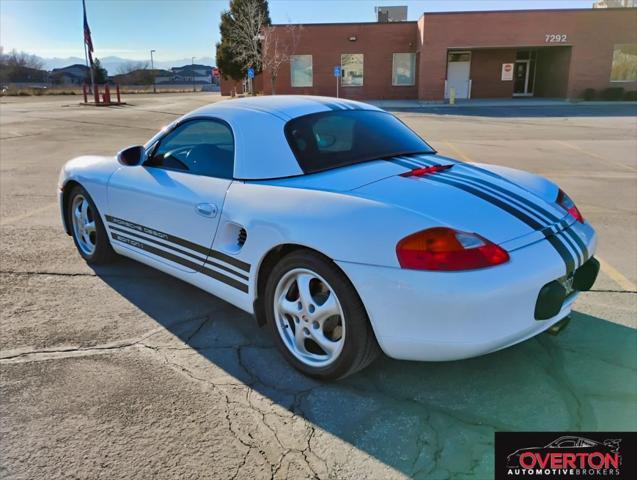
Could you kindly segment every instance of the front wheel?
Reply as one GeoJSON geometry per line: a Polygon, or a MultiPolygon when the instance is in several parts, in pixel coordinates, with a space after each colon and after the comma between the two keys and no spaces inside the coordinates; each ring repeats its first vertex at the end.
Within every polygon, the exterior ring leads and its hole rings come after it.
{"type": "Polygon", "coordinates": [[[372,330],[364,307],[354,288],[346,277],[331,261],[316,253],[307,251],[296,251],[284,257],[274,268],[266,284],[265,301],[267,321],[279,350],[292,365],[307,375],[324,379],[336,379],[350,375],[365,367],[377,357],[380,351],[372,330]]]}
{"type": "Polygon", "coordinates": [[[79,253],[88,263],[94,264],[105,263],[113,259],[115,254],[110,244],[109,239],[98,211],[94,203],[84,188],[76,185],[70,193],[67,205],[67,216],[73,239],[79,253]]]}

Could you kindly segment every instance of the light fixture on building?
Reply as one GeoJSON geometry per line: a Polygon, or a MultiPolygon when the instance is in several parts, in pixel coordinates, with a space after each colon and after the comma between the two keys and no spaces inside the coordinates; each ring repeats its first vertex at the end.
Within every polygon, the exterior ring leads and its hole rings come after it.
{"type": "Polygon", "coordinates": [[[355,36],[350,36],[349,39],[349,41],[353,42],[357,40],[357,37],[355,36]]]}

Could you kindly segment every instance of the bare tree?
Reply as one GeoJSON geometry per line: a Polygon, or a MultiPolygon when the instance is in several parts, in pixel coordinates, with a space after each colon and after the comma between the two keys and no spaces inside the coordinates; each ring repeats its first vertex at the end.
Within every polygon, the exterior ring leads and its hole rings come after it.
{"type": "Polygon", "coordinates": [[[46,82],[48,76],[47,72],[43,70],[44,61],[35,55],[29,54],[25,52],[18,52],[15,49],[5,54],[3,48],[0,52],[0,82],[22,82],[29,81],[46,82]]]}
{"type": "Polygon", "coordinates": [[[263,70],[268,72],[270,76],[272,87],[272,94],[276,94],[276,84],[280,68],[285,64],[289,63],[292,55],[294,55],[299,43],[302,29],[301,25],[273,26],[264,28],[261,35],[263,52],[262,63],[263,70]]]}
{"type": "Polygon", "coordinates": [[[17,50],[13,49],[9,53],[5,54],[0,50],[0,62],[4,65],[10,67],[20,67],[41,70],[44,64],[41,58],[35,55],[29,54],[23,51],[18,52],[17,50]]]}
{"type": "Polygon", "coordinates": [[[253,67],[258,72],[262,69],[261,38],[261,33],[266,22],[267,18],[262,9],[258,0],[246,0],[238,11],[234,17],[234,21],[228,33],[228,40],[236,62],[253,67]]]}
{"type": "Polygon", "coordinates": [[[123,63],[118,66],[117,73],[123,75],[139,70],[145,70],[149,68],[149,63],[140,61],[136,62],[132,61],[128,61],[130,62],[123,63]]]}

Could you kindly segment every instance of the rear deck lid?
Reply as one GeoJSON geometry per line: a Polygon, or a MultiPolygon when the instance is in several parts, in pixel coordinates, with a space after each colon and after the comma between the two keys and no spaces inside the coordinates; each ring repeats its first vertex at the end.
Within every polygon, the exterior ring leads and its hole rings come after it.
{"type": "Polygon", "coordinates": [[[568,227],[574,220],[556,204],[547,201],[507,179],[488,170],[437,155],[421,155],[405,157],[394,157],[388,161],[403,168],[398,174],[358,188],[353,193],[421,213],[440,225],[479,234],[509,250],[516,249],[555,234],[568,227]]]}

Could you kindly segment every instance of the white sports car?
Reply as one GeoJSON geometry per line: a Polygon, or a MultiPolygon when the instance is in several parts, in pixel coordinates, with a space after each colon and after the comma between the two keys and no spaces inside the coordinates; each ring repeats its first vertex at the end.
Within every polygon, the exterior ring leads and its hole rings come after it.
{"type": "Polygon", "coordinates": [[[139,261],[199,287],[256,316],[258,323],[269,327],[282,354],[301,372],[321,378],[341,378],[366,366],[382,351],[396,359],[436,361],[460,359],[496,351],[565,324],[577,293],[591,288],[600,266],[593,256],[597,236],[570,198],[553,183],[535,175],[500,166],[465,163],[443,157],[393,115],[368,104],[324,97],[274,96],[217,102],[189,113],[162,130],[144,145],[126,148],[113,157],[83,156],[66,163],[59,178],[59,198],[64,227],[87,262],[104,262],[117,253],[139,261]]]}

